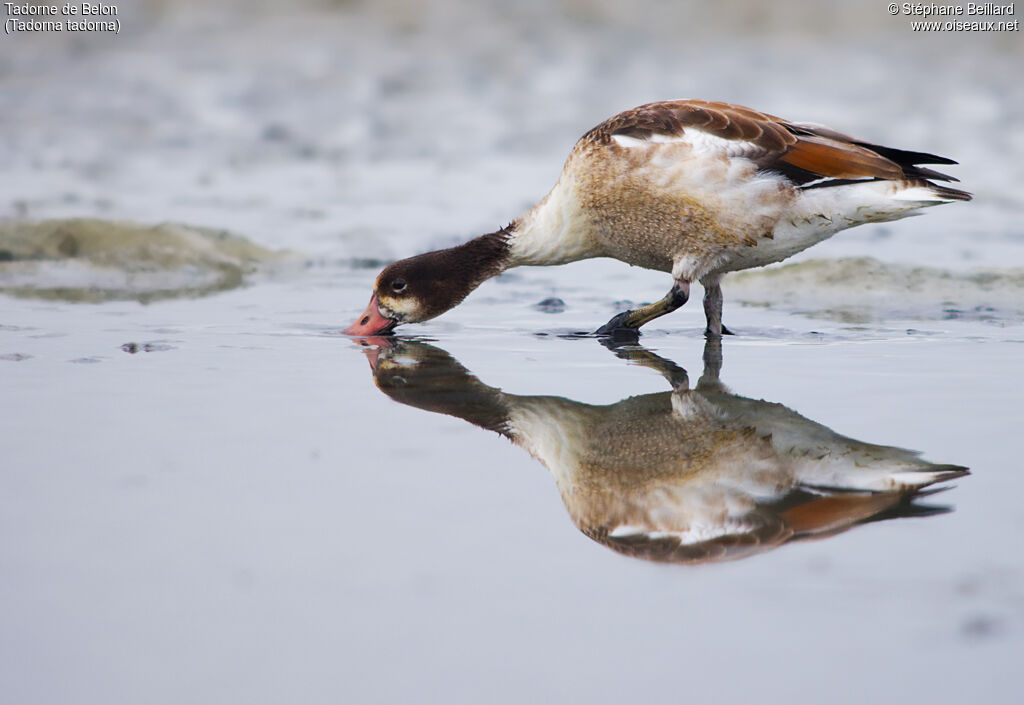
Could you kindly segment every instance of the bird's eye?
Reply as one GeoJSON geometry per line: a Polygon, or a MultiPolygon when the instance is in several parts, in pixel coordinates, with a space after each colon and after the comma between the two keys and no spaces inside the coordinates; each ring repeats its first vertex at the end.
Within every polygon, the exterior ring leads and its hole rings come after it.
{"type": "Polygon", "coordinates": [[[396,292],[400,292],[406,289],[407,285],[406,281],[400,278],[394,280],[391,285],[392,289],[396,292]]]}

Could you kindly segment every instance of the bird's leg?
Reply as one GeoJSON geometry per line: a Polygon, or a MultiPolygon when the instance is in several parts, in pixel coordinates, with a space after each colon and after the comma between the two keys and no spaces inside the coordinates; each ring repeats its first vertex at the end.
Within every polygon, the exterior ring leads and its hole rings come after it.
{"type": "Polygon", "coordinates": [[[705,335],[711,337],[716,337],[733,334],[722,323],[723,296],[720,284],[720,277],[715,277],[702,280],[705,291],[703,302],[707,323],[705,335]]]}
{"type": "Polygon", "coordinates": [[[703,358],[704,367],[697,386],[697,390],[711,390],[722,389],[723,385],[720,380],[721,369],[723,364],[722,349],[722,341],[720,336],[707,336],[705,343],[703,358]]]}
{"type": "Polygon", "coordinates": [[[690,282],[683,280],[675,280],[674,285],[665,297],[656,302],[618,314],[596,331],[596,335],[610,336],[617,338],[622,337],[635,339],[638,335],[638,329],[654,319],[672,312],[684,305],[689,298],[690,282]]]}

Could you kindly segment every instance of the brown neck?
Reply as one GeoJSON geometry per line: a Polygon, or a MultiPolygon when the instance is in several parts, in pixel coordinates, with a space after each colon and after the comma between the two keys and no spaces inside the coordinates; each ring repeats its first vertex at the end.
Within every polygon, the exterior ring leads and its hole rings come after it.
{"type": "Polygon", "coordinates": [[[473,282],[470,291],[486,280],[504,271],[507,266],[510,249],[509,240],[511,232],[507,227],[498,231],[477,237],[461,245],[449,249],[453,262],[458,263],[460,271],[464,266],[468,281],[473,282]]]}
{"type": "Polygon", "coordinates": [[[414,407],[463,419],[476,425],[511,438],[509,427],[509,411],[502,392],[483,383],[444,350],[428,344],[404,340],[384,352],[390,358],[412,358],[416,364],[378,365],[374,372],[375,382],[380,390],[396,401],[414,407]]]}
{"type": "Polygon", "coordinates": [[[501,273],[507,266],[509,250],[508,239],[510,235],[508,230],[503,229],[496,232],[477,237],[461,245],[419,256],[426,267],[439,275],[434,286],[438,290],[444,291],[447,307],[454,306],[486,280],[501,273]]]}
{"type": "Polygon", "coordinates": [[[412,257],[392,264],[381,273],[385,295],[390,282],[404,278],[409,284],[410,294],[416,296],[419,304],[415,320],[422,321],[435,317],[457,305],[471,292],[486,280],[502,272],[508,266],[510,249],[509,240],[511,231],[507,228],[474,239],[461,245],[412,257]]]}

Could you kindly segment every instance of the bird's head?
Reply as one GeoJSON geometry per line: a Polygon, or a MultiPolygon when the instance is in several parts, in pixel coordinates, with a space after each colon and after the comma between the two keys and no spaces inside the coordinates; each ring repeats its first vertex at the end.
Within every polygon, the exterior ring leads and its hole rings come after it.
{"type": "Polygon", "coordinates": [[[395,262],[384,269],[377,277],[369,304],[363,314],[344,332],[350,335],[368,336],[390,333],[398,324],[421,322],[437,316],[457,304],[460,299],[454,301],[443,285],[443,281],[431,269],[429,259],[438,253],[430,253],[395,262]]]}
{"type": "Polygon", "coordinates": [[[344,333],[359,336],[370,336],[390,333],[398,324],[422,322],[436,317],[456,306],[483,281],[501,271],[508,249],[506,242],[507,232],[502,230],[455,247],[423,254],[397,261],[385,268],[376,278],[373,294],[366,309],[344,333]]]}

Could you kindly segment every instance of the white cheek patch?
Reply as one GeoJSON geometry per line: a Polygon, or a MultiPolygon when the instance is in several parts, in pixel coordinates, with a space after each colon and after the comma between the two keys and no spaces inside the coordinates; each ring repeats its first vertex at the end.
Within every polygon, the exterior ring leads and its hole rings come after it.
{"type": "Polygon", "coordinates": [[[418,301],[410,297],[406,297],[399,299],[383,297],[379,297],[378,308],[381,314],[386,317],[408,322],[416,322],[422,320],[419,314],[421,309],[418,301]]]}
{"type": "Polygon", "coordinates": [[[417,366],[421,364],[420,360],[409,356],[398,356],[389,361],[397,367],[405,368],[406,369],[417,366]]]}

